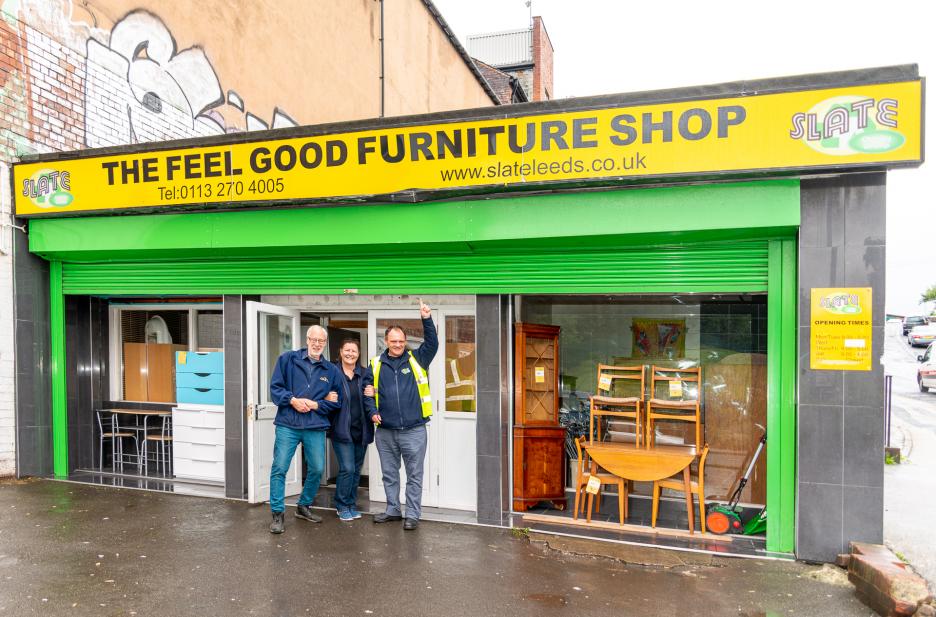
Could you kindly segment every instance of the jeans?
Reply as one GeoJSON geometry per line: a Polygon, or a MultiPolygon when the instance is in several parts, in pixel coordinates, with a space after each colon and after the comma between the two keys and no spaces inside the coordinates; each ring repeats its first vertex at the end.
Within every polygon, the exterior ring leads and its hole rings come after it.
{"type": "Polygon", "coordinates": [[[317,494],[324,468],[325,454],[325,430],[295,429],[283,426],[275,426],[275,438],[270,480],[270,504],[272,512],[283,512],[285,508],[284,500],[285,486],[285,478],[298,445],[302,442],[307,468],[307,472],[298,504],[307,506],[312,504],[317,494]]]}
{"type": "Polygon", "coordinates": [[[357,497],[362,467],[367,449],[367,446],[360,443],[332,441],[339,468],[336,482],[335,503],[338,510],[357,509],[357,497]]]}
{"type": "Polygon", "coordinates": [[[424,468],[424,461],[427,449],[427,426],[421,425],[412,428],[399,430],[377,428],[375,436],[376,448],[380,459],[383,483],[387,501],[386,514],[398,516],[402,514],[400,503],[400,465],[401,457],[406,473],[406,518],[419,519],[421,514],[422,483],[424,468]]]}

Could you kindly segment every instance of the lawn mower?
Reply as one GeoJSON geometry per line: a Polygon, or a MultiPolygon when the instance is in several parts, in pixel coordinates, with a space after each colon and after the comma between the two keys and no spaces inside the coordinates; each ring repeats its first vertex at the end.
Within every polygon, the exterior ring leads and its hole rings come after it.
{"type": "Polygon", "coordinates": [[[756,535],[764,533],[766,529],[766,507],[746,523],[743,522],[741,516],[742,510],[739,506],[741,495],[751,475],[755,465],[766,443],[767,436],[765,431],[759,442],[747,469],[738,482],[738,486],[730,498],[728,504],[713,504],[709,506],[706,521],[707,530],[716,534],[729,534],[756,535]]]}

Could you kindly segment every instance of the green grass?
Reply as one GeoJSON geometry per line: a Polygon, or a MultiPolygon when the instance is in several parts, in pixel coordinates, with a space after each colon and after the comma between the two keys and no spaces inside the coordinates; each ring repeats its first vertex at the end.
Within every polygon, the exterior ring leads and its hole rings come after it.
{"type": "Polygon", "coordinates": [[[513,537],[517,539],[529,539],[530,535],[530,528],[511,528],[510,532],[513,537]]]}

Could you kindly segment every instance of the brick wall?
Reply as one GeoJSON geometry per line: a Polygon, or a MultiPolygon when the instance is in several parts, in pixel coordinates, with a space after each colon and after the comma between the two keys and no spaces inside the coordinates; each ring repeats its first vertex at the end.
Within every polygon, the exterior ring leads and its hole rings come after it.
{"type": "Polygon", "coordinates": [[[0,477],[15,473],[14,340],[13,279],[12,247],[13,235],[24,233],[13,226],[11,188],[9,182],[9,165],[24,154],[82,148],[84,144],[84,59],[80,54],[24,23],[9,13],[0,11],[0,188],[0,317],[0,477]]]}
{"type": "Polygon", "coordinates": [[[13,313],[11,239],[12,228],[1,225],[10,222],[10,188],[7,179],[9,171],[8,165],[0,162],[0,477],[14,474],[15,468],[15,433],[14,408],[13,313]]]}
{"type": "Polygon", "coordinates": [[[533,58],[534,62],[532,96],[533,101],[549,100],[554,98],[553,81],[553,48],[541,17],[536,16],[534,20],[533,29],[533,58]]]}

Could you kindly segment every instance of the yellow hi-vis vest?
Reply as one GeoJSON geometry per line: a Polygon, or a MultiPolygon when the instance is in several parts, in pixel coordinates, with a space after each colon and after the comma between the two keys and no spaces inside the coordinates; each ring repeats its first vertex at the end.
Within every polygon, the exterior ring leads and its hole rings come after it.
{"type": "MultiPolygon", "coordinates": [[[[410,353],[408,360],[413,373],[415,377],[421,402],[422,410],[422,417],[427,418],[432,415],[432,404],[427,371],[423,369],[410,353]]],[[[378,356],[371,359],[371,366],[373,374],[374,399],[375,405],[379,410],[379,377],[381,365],[380,357],[378,356]]]]}

